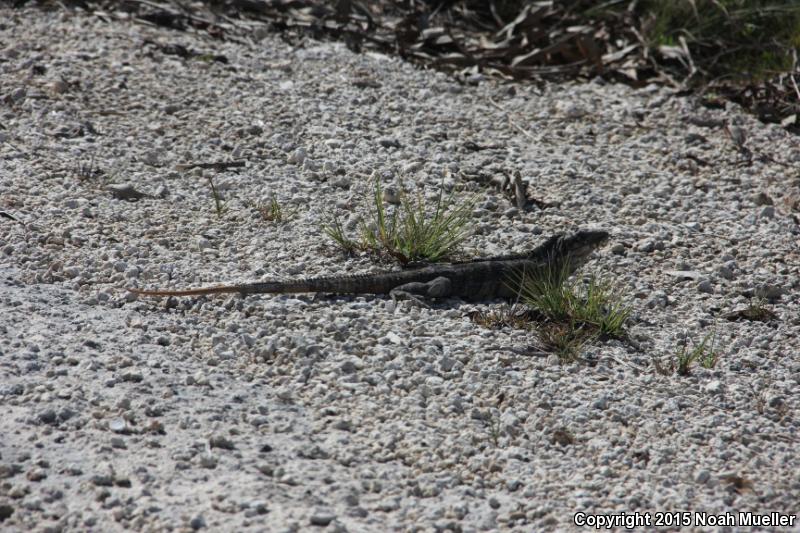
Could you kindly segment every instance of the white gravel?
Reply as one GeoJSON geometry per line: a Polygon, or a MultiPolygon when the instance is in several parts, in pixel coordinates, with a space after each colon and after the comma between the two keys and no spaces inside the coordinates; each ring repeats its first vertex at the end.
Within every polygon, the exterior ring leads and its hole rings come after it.
{"type": "Polygon", "coordinates": [[[295,49],[271,34],[252,44],[238,44],[77,13],[0,8],[0,210],[18,220],[0,217],[0,528],[4,531],[391,531],[591,530],[574,525],[575,514],[697,512],[683,531],[712,529],[698,525],[705,513],[797,513],[800,499],[798,388],[800,381],[799,142],[776,125],[762,125],[735,106],[711,111],[657,86],[638,90],[599,81],[536,88],[485,81],[473,87],[378,54],[353,55],[343,45],[310,41],[295,49]],[[473,307],[454,300],[425,310],[379,297],[267,296],[137,300],[124,286],[187,287],[213,283],[380,270],[368,257],[348,258],[332,248],[319,226],[337,211],[352,225],[375,174],[388,185],[434,195],[439,185],[480,199],[466,256],[525,251],[552,234],[588,225],[609,229],[613,238],[584,269],[613,280],[634,312],[628,328],[634,343],[598,342],[585,347],[590,364],[559,365],[555,357],[521,356],[511,350],[537,344],[530,332],[482,329],[466,316],[473,307]],[[653,358],[669,362],[683,338],[699,341],[713,332],[719,352],[717,367],[681,376],[656,373],[653,358]],[[536,198],[558,206],[522,213],[489,182],[519,170],[536,198]],[[746,306],[752,296],[766,296],[777,318],[769,323],[724,320],[722,314],[746,306]],[[252,204],[275,196],[293,216],[285,225],[263,221],[252,204]],[[166,55],[151,43],[178,44],[203,54],[224,54],[228,63],[166,55]],[[744,165],[721,121],[744,130],[755,161],[744,165]],[[178,164],[246,159],[246,168],[225,170],[179,170],[178,164]],[[219,219],[206,178],[211,177],[227,203],[219,219]],[[470,151],[467,141],[494,148],[470,151]]]}

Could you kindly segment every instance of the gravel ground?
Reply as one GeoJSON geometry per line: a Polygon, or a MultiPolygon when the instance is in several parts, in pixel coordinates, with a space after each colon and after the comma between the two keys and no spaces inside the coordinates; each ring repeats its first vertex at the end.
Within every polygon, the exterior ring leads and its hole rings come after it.
{"type": "MultiPolygon", "coordinates": [[[[591,530],[574,524],[576,513],[664,518],[656,513],[693,512],[682,531],[715,529],[700,522],[707,514],[779,512],[794,517],[800,497],[798,386],[800,382],[799,142],[777,126],[760,124],[733,105],[712,111],[660,87],[631,88],[599,81],[537,88],[503,84],[473,76],[466,85],[379,54],[352,55],[343,45],[310,41],[295,47],[264,31],[248,42],[232,43],[74,12],[0,9],[0,212],[0,333],[0,528],[4,531],[390,531],[591,530]],[[465,245],[466,257],[525,251],[554,233],[590,226],[606,228],[613,237],[581,271],[612,279],[632,311],[629,342],[597,342],[584,347],[585,362],[561,365],[556,357],[517,354],[538,341],[529,331],[485,329],[469,320],[469,311],[501,307],[501,301],[472,306],[453,299],[425,309],[384,297],[277,296],[138,299],[123,287],[190,287],[212,283],[375,271],[385,268],[366,257],[345,257],[324,238],[319,227],[336,212],[353,228],[374,176],[386,185],[434,196],[440,184],[460,197],[476,195],[475,234],[465,245]],[[715,368],[694,368],[689,376],[659,374],[654,359],[668,365],[682,341],[698,342],[713,332],[719,357],[715,368]],[[519,170],[534,197],[555,206],[521,211],[492,182],[519,170]],[[762,297],[775,317],[768,322],[727,320],[722,316],[762,297]],[[255,206],[275,196],[291,215],[286,223],[264,221],[255,206]],[[180,164],[246,160],[244,169],[188,169],[180,164]],[[201,55],[185,60],[163,45],[180,45],[201,55]],[[227,202],[217,217],[209,177],[227,202]],[[746,136],[744,151],[732,141],[738,131],[746,136]]],[[[750,530],[739,522],[722,530],[750,530]]]]}

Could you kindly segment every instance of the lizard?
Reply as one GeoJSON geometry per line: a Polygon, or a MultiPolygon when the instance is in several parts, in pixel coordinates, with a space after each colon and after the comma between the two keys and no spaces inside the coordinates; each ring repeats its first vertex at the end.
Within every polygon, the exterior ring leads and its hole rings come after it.
{"type": "Polygon", "coordinates": [[[158,289],[148,290],[129,288],[130,292],[143,296],[165,297],[172,296],[194,296],[230,293],[249,294],[325,293],[342,294],[388,294],[393,297],[412,297],[436,298],[457,297],[471,301],[476,301],[497,298],[512,298],[518,296],[519,288],[513,283],[525,275],[548,268],[559,270],[565,266],[572,272],[602,243],[608,238],[608,233],[600,230],[581,230],[569,235],[558,234],[549,238],[530,253],[475,259],[469,261],[430,265],[422,268],[370,274],[310,278],[286,281],[267,281],[185,289],[158,289]]]}

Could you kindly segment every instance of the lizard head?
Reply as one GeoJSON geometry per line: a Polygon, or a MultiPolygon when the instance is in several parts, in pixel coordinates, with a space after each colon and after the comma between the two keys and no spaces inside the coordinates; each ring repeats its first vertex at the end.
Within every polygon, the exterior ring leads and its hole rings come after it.
{"type": "Polygon", "coordinates": [[[556,247],[560,254],[568,256],[571,262],[577,262],[587,257],[601,244],[609,238],[608,232],[601,230],[580,230],[572,234],[559,237],[556,247]]]}

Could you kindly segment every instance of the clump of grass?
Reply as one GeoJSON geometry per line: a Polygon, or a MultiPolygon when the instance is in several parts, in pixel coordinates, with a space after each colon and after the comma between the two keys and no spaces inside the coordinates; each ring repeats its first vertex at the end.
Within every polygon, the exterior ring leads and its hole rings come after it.
{"type": "Polygon", "coordinates": [[[207,176],[207,180],[209,184],[212,194],[213,200],[214,198],[215,210],[218,218],[222,218],[222,216],[226,213],[228,209],[227,204],[223,199],[215,185],[213,180],[211,176],[207,176]]]}
{"type": "Polygon", "coordinates": [[[555,353],[559,360],[563,363],[569,363],[577,361],[584,346],[589,342],[596,338],[596,332],[570,321],[571,322],[548,322],[541,325],[539,331],[539,336],[542,343],[545,347],[555,353]]]}
{"type": "Polygon", "coordinates": [[[520,294],[524,302],[544,315],[550,321],[562,323],[572,322],[585,329],[589,328],[599,335],[606,337],[620,338],[624,336],[624,324],[630,315],[631,310],[621,302],[613,290],[610,282],[591,277],[586,285],[569,280],[570,267],[567,261],[561,265],[553,265],[531,275],[521,274],[520,279],[520,294]]]}
{"type": "Polygon", "coordinates": [[[685,340],[676,350],[675,359],[673,366],[676,373],[683,376],[689,375],[691,370],[692,366],[698,363],[704,368],[713,368],[716,364],[718,360],[718,354],[714,351],[715,332],[711,332],[705,336],[699,344],[694,344],[691,349],[688,346],[689,342],[685,340]]]}
{"type": "Polygon", "coordinates": [[[286,222],[293,216],[294,212],[286,212],[278,201],[276,197],[273,195],[268,203],[260,202],[253,207],[260,213],[262,219],[268,222],[281,223],[286,222]]]}
{"type": "Polygon", "coordinates": [[[544,344],[555,352],[563,362],[571,362],[576,360],[585,344],[597,338],[621,338],[625,336],[624,325],[630,314],[630,308],[624,305],[612,289],[611,284],[593,277],[584,285],[569,280],[570,268],[568,261],[559,265],[552,263],[541,271],[530,273],[520,273],[516,281],[522,301],[540,316],[539,336],[544,344]]]}
{"type": "Polygon", "coordinates": [[[743,318],[753,321],[767,322],[777,317],[777,315],[766,307],[766,299],[762,298],[756,298],[751,300],[747,308],[742,313],[743,318]]]}
{"type": "Polygon", "coordinates": [[[347,236],[338,218],[334,217],[331,222],[323,226],[325,233],[341,248],[346,251],[364,250],[380,255],[387,255],[404,264],[420,261],[435,262],[449,259],[471,233],[470,221],[474,200],[454,205],[444,199],[441,190],[433,208],[427,207],[420,196],[414,203],[406,194],[401,194],[399,206],[388,213],[383,201],[383,192],[380,181],[376,179],[370,214],[370,223],[362,222],[360,229],[360,239],[356,240],[347,236]]]}

